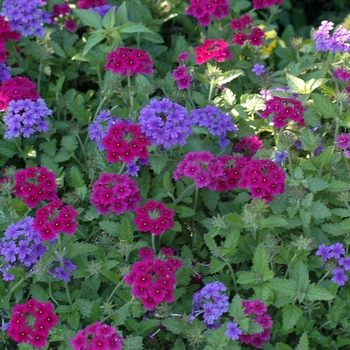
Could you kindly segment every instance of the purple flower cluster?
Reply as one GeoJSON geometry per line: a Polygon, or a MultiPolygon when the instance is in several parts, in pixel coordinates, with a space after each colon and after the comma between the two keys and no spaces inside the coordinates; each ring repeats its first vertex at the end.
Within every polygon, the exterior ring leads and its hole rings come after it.
{"type": "Polygon", "coordinates": [[[349,158],[350,156],[350,134],[339,134],[336,139],[337,143],[337,147],[340,149],[344,149],[345,151],[344,153],[345,157],[349,158]]]}
{"type": "MultiPolygon", "coordinates": [[[[103,5],[94,7],[92,7],[88,10],[91,10],[98,13],[103,18],[112,7],[112,5],[108,4],[103,5]]],[[[117,12],[118,8],[118,6],[116,9],[117,12]]]]}
{"type": "Polygon", "coordinates": [[[283,163],[288,157],[288,153],[286,151],[282,150],[280,152],[276,152],[275,154],[274,161],[276,163],[283,163]]]}
{"type": "Polygon", "coordinates": [[[239,335],[243,334],[242,333],[242,330],[238,327],[237,323],[233,322],[231,322],[226,325],[227,331],[225,332],[225,336],[232,339],[234,341],[239,339],[239,335]]]}
{"type": "Polygon", "coordinates": [[[326,21],[322,21],[321,24],[316,32],[313,36],[316,42],[316,50],[320,51],[345,52],[350,52],[350,47],[349,45],[350,41],[350,31],[341,26],[333,32],[331,37],[330,32],[334,27],[334,23],[326,21]]]}
{"type": "Polygon", "coordinates": [[[192,110],[191,115],[191,119],[193,124],[199,126],[206,127],[212,135],[219,137],[219,143],[221,148],[224,149],[228,146],[230,141],[227,138],[227,132],[237,132],[237,128],[232,121],[232,117],[226,113],[221,111],[218,107],[209,105],[202,109],[192,110]]]}
{"type": "Polygon", "coordinates": [[[51,15],[49,12],[45,12],[39,7],[45,6],[47,1],[41,0],[33,0],[29,1],[25,0],[4,0],[2,7],[1,15],[7,18],[11,25],[11,31],[19,31],[25,37],[33,34],[39,37],[43,37],[45,29],[42,25],[44,23],[51,23],[51,15]]]}
{"type": "Polygon", "coordinates": [[[350,80],[350,71],[349,71],[343,68],[345,67],[341,67],[337,69],[336,69],[333,73],[334,78],[339,79],[346,83],[347,82],[350,80]]]}
{"type": "Polygon", "coordinates": [[[333,259],[339,266],[333,269],[334,276],[332,277],[331,281],[341,286],[345,285],[348,279],[348,275],[345,275],[345,271],[350,271],[350,257],[344,257],[345,251],[342,243],[336,243],[330,246],[327,246],[323,244],[319,246],[316,255],[320,255],[323,260],[326,264],[329,260],[333,259]]]}
{"type": "Polygon", "coordinates": [[[186,138],[193,133],[191,126],[191,121],[187,113],[186,108],[176,103],[172,102],[168,98],[164,98],[161,100],[152,99],[149,105],[144,108],[140,111],[139,122],[142,130],[146,135],[152,144],[163,146],[165,148],[170,148],[173,146],[178,144],[182,146],[186,143],[186,138]]]}
{"type": "Polygon", "coordinates": [[[10,101],[7,109],[7,113],[4,117],[4,121],[7,127],[5,134],[5,137],[9,139],[22,135],[24,138],[28,138],[38,132],[47,132],[49,129],[49,122],[46,120],[48,116],[52,114],[52,110],[48,109],[43,99],[38,99],[36,102],[29,99],[15,101],[13,100],[10,101]]]}
{"type": "Polygon", "coordinates": [[[228,309],[229,302],[228,301],[228,296],[223,293],[227,288],[223,283],[219,282],[214,282],[205,286],[199,291],[194,294],[192,301],[193,308],[191,313],[189,316],[189,322],[192,323],[195,318],[201,314],[203,314],[203,321],[205,325],[209,328],[215,328],[219,325],[214,322],[219,320],[223,313],[225,313],[228,309]]]}
{"type": "Polygon", "coordinates": [[[252,72],[253,72],[259,77],[261,74],[266,73],[267,73],[267,71],[264,66],[259,64],[255,64],[252,70],[252,72]]]}
{"type": "Polygon", "coordinates": [[[11,67],[10,67],[3,63],[0,63],[0,83],[2,83],[9,79],[11,77],[10,73],[11,67]]]}
{"type": "Polygon", "coordinates": [[[97,144],[97,146],[100,151],[105,150],[105,148],[102,143],[103,138],[106,136],[109,130],[112,126],[117,124],[122,121],[126,121],[119,118],[112,116],[111,116],[110,112],[106,110],[102,110],[97,116],[95,121],[89,126],[89,136],[90,140],[95,140],[97,144]]]}
{"type": "Polygon", "coordinates": [[[0,255],[3,256],[6,263],[0,270],[2,272],[4,281],[14,280],[14,276],[7,273],[8,269],[17,267],[18,266],[22,266],[29,269],[35,265],[37,260],[43,256],[47,248],[41,243],[39,232],[33,229],[34,218],[27,216],[25,219],[15,224],[13,223],[9,225],[4,234],[3,238],[0,242],[0,255]]]}
{"type": "MultiPolygon", "coordinates": [[[[52,270],[50,272],[52,276],[60,280],[64,280],[65,282],[69,282],[70,280],[70,272],[76,270],[77,266],[70,261],[70,260],[63,258],[62,260],[62,264],[59,265],[61,266],[56,267],[52,270]]],[[[55,261],[60,261],[60,257],[56,257],[55,261]]]]}

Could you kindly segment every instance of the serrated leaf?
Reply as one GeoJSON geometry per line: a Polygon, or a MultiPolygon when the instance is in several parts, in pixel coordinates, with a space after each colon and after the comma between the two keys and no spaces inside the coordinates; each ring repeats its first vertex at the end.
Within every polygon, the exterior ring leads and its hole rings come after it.
{"type": "Polygon", "coordinates": [[[330,292],[326,289],[320,286],[318,286],[314,284],[310,284],[307,289],[305,299],[310,301],[323,300],[330,300],[334,299],[335,296],[330,292]]]}
{"type": "Polygon", "coordinates": [[[279,217],[275,215],[272,215],[266,218],[262,218],[259,223],[260,228],[262,229],[266,228],[283,227],[287,225],[287,220],[281,217],[279,217]]]}
{"type": "Polygon", "coordinates": [[[239,295],[237,293],[232,300],[232,301],[229,306],[229,310],[228,311],[230,316],[234,318],[236,322],[240,323],[240,320],[246,317],[243,305],[242,306],[242,301],[239,295]]]}
{"type": "Polygon", "coordinates": [[[174,50],[174,54],[173,59],[176,61],[180,53],[189,51],[188,50],[188,44],[186,38],[183,36],[179,35],[177,38],[174,50]]]}
{"type": "Polygon", "coordinates": [[[145,26],[141,24],[137,23],[127,22],[122,25],[122,26],[118,28],[118,31],[121,33],[150,33],[155,34],[155,33],[145,26]]]}
{"type": "Polygon", "coordinates": [[[201,92],[193,91],[192,97],[194,101],[199,107],[203,108],[207,105],[207,101],[203,94],[199,93],[201,92]]]}
{"type": "Polygon", "coordinates": [[[264,245],[260,244],[256,249],[254,253],[253,264],[253,265],[252,269],[255,274],[258,281],[265,281],[268,279],[272,278],[274,274],[273,273],[269,268],[269,260],[267,251],[264,245]]]}
{"type": "Polygon", "coordinates": [[[338,216],[343,217],[350,217],[350,209],[340,208],[332,208],[334,209],[330,209],[331,213],[338,216]]]}
{"type": "Polygon", "coordinates": [[[168,171],[164,174],[163,179],[163,184],[164,190],[167,194],[167,192],[171,192],[172,188],[171,176],[169,171],[168,171]]]}
{"type": "Polygon", "coordinates": [[[220,78],[216,81],[217,85],[223,85],[233,80],[241,75],[244,75],[244,73],[242,70],[238,69],[234,69],[234,70],[227,71],[220,75],[220,78]]]}
{"type": "MultiPolygon", "coordinates": [[[[91,34],[88,39],[83,50],[82,55],[84,56],[94,47],[99,43],[105,39],[106,39],[107,33],[105,29],[98,29],[91,34]]],[[[117,40],[119,41],[117,36],[117,40]]]]}
{"type": "Polygon", "coordinates": [[[331,102],[331,100],[320,94],[315,93],[311,93],[311,97],[314,103],[314,108],[322,117],[331,119],[335,118],[338,113],[338,109],[336,104],[331,102]]]}
{"type": "Polygon", "coordinates": [[[130,244],[133,243],[133,230],[131,225],[128,219],[126,218],[124,218],[121,224],[120,229],[120,240],[125,241],[130,244]]]}
{"type": "Polygon", "coordinates": [[[203,190],[203,197],[204,203],[208,209],[214,211],[216,208],[220,199],[220,194],[216,191],[205,190],[204,192],[203,190]]]}
{"type": "Polygon", "coordinates": [[[253,320],[249,320],[249,323],[248,334],[255,334],[260,333],[264,331],[264,328],[258,323],[253,320]]]}
{"type": "Polygon", "coordinates": [[[85,317],[89,317],[91,313],[92,308],[94,303],[91,301],[86,299],[78,298],[80,299],[76,299],[75,302],[77,304],[80,314],[84,316],[85,317]]]}
{"type": "Polygon", "coordinates": [[[186,326],[181,320],[178,319],[168,318],[163,320],[162,321],[162,325],[169,331],[174,334],[180,334],[187,328],[187,324],[186,326]]]}
{"type": "Polygon", "coordinates": [[[180,218],[185,218],[190,217],[196,214],[196,213],[193,208],[191,208],[186,206],[180,205],[182,206],[177,206],[176,209],[175,209],[178,214],[180,218]]]}
{"type": "Polygon", "coordinates": [[[299,320],[302,314],[302,309],[295,305],[287,304],[283,306],[282,311],[282,316],[283,328],[287,331],[291,330],[296,324],[299,320]]]}
{"type": "Polygon", "coordinates": [[[70,178],[70,183],[72,186],[73,187],[80,187],[84,185],[85,184],[83,178],[83,177],[80,171],[77,167],[72,167],[69,174],[70,178]]]}
{"type": "Polygon", "coordinates": [[[168,162],[168,157],[165,155],[150,155],[149,158],[150,165],[152,170],[158,175],[160,174],[167,164],[168,162]]]}
{"type": "Polygon", "coordinates": [[[14,142],[9,142],[2,140],[0,140],[0,154],[8,158],[11,158],[17,154],[18,154],[18,150],[14,142]]]}
{"type": "Polygon", "coordinates": [[[210,265],[210,273],[212,273],[213,274],[223,270],[227,263],[214,256],[214,257],[211,258],[210,265]]]}
{"type": "Polygon", "coordinates": [[[86,124],[88,123],[91,116],[91,113],[87,111],[84,107],[75,101],[67,101],[66,104],[69,110],[72,114],[77,120],[86,124]]]}
{"type": "Polygon", "coordinates": [[[240,274],[237,280],[237,283],[242,284],[253,284],[257,283],[257,281],[256,274],[251,272],[247,272],[240,274]]]}
{"type": "Polygon", "coordinates": [[[311,216],[312,216],[310,212],[311,211],[305,210],[301,210],[300,213],[300,218],[304,227],[308,227],[310,224],[311,220],[311,216]]]}
{"type": "Polygon", "coordinates": [[[41,302],[45,302],[49,300],[49,296],[47,290],[46,290],[39,285],[37,284],[31,284],[30,288],[30,292],[31,296],[41,302]]]}
{"type": "Polygon", "coordinates": [[[177,284],[182,285],[188,285],[188,284],[190,281],[192,273],[191,269],[185,266],[179,269],[178,269],[175,276],[177,280],[177,284]]]}
{"type": "Polygon", "coordinates": [[[73,12],[83,23],[96,29],[102,29],[102,19],[100,15],[96,12],[88,10],[82,9],[72,9],[73,12]]]}
{"type": "Polygon", "coordinates": [[[342,228],[339,223],[327,223],[321,225],[321,229],[325,232],[330,234],[333,236],[338,236],[342,235],[346,232],[346,228],[342,228]]]}
{"type": "Polygon", "coordinates": [[[40,143],[39,148],[42,151],[48,155],[52,157],[54,157],[56,153],[56,145],[57,141],[56,139],[52,139],[52,140],[45,142],[40,143]]]}
{"type": "Polygon", "coordinates": [[[315,201],[309,209],[311,214],[314,219],[323,219],[332,215],[331,211],[321,202],[319,201],[315,201]]]}
{"type": "Polygon", "coordinates": [[[119,223],[112,221],[106,220],[102,220],[104,221],[100,221],[99,224],[100,228],[107,233],[113,235],[113,236],[117,236],[119,234],[120,228],[120,223],[119,223]]]}
{"type": "Polygon", "coordinates": [[[305,293],[307,288],[309,284],[309,278],[308,269],[306,265],[301,261],[299,261],[293,266],[292,266],[290,274],[290,278],[294,280],[297,284],[297,291],[302,291],[300,292],[305,293]]]}
{"type": "Polygon", "coordinates": [[[350,183],[347,183],[343,181],[339,180],[332,179],[332,180],[327,189],[328,192],[337,192],[350,190],[350,183]]]}
{"type": "Polygon", "coordinates": [[[325,189],[329,186],[329,183],[319,178],[308,178],[307,181],[307,188],[312,192],[316,192],[321,191],[325,189]]]}
{"type": "Polygon", "coordinates": [[[295,76],[288,73],[286,73],[287,83],[288,81],[288,86],[290,87],[290,91],[295,93],[299,93],[301,94],[306,93],[306,86],[305,81],[295,76]]]}
{"type": "Polygon", "coordinates": [[[75,242],[69,249],[69,253],[73,256],[77,255],[90,253],[96,250],[97,248],[98,247],[93,244],[86,243],[80,242],[75,242]]]}
{"type": "Polygon", "coordinates": [[[295,280],[289,279],[283,279],[277,278],[279,279],[270,280],[270,282],[269,287],[275,291],[292,297],[296,295],[297,291],[297,283],[295,280]]]}

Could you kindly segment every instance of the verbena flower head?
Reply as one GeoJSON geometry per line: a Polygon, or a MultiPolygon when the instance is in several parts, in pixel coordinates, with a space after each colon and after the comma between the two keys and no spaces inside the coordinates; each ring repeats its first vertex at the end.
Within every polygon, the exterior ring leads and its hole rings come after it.
{"type": "Polygon", "coordinates": [[[187,89],[191,86],[191,82],[193,79],[188,73],[187,68],[183,66],[179,66],[177,69],[173,70],[172,74],[176,81],[177,85],[179,89],[187,89]]]}
{"type": "Polygon", "coordinates": [[[209,25],[212,21],[211,16],[220,20],[224,17],[230,15],[229,2],[228,0],[206,0],[202,1],[194,0],[190,0],[190,5],[186,12],[187,15],[193,15],[198,21],[201,26],[205,26],[209,25]]]}
{"type": "Polygon", "coordinates": [[[192,110],[191,115],[191,119],[193,124],[207,128],[211,134],[218,137],[220,146],[223,150],[227,147],[230,141],[227,137],[227,132],[237,132],[237,128],[232,121],[232,116],[220,110],[218,107],[209,105],[204,108],[192,110]]]}
{"type": "Polygon", "coordinates": [[[106,5],[108,5],[108,3],[104,0],[80,0],[78,1],[77,2],[77,6],[81,9],[89,9],[94,7],[98,7],[106,5]]]}
{"type": "Polygon", "coordinates": [[[275,5],[276,4],[282,4],[283,2],[283,0],[253,0],[253,5],[254,9],[262,9],[268,6],[270,7],[275,5]]]}
{"type": "Polygon", "coordinates": [[[16,223],[13,223],[8,226],[0,243],[0,255],[4,256],[5,264],[0,270],[3,275],[3,280],[7,281],[15,279],[12,274],[7,273],[8,269],[20,266],[24,267],[28,270],[35,266],[36,262],[44,255],[47,248],[41,243],[39,232],[32,227],[34,220],[34,218],[27,216],[26,218],[16,223]]]}
{"type": "Polygon", "coordinates": [[[153,257],[154,251],[147,249],[147,255],[145,249],[139,252],[143,260],[134,263],[130,272],[125,276],[124,281],[130,286],[132,286],[132,293],[135,297],[140,298],[143,305],[147,310],[151,310],[158,306],[162,302],[172,303],[175,299],[174,294],[174,288],[177,282],[175,274],[178,269],[182,267],[182,262],[178,259],[168,256],[162,259],[156,259],[153,257]]]}
{"type": "Polygon", "coordinates": [[[192,301],[192,311],[189,317],[189,322],[192,323],[194,319],[202,314],[203,322],[207,327],[213,326],[216,322],[220,320],[221,316],[228,311],[228,307],[229,303],[228,300],[228,296],[224,294],[227,288],[223,283],[219,282],[215,282],[208,284],[194,294],[192,301]]]}
{"type": "Polygon", "coordinates": [[[51,17],[50,13],[46,12],[41,9],[42,6],[46,5],[46,1],[40,0],[33,0],[29,1],[21,0],[4,0],[2,7],[1,15],[8,18],[11,24],[11,30],[15,30],[20,32],[25,37],[33,34],[39,37],[43,37],[45,29],[42,25],[51,22],[51,17]]]}
{"type": "Polygon", "coordinates": [[[13,340],[19,344],[24,343],[28,343],[37,348],[42,348],[46,345],[50,329],[55,327],[58,322],[58,316],[53,311],[54,308],[52,302],[39,302],[35,299],[30,299],[25,303],[14,306],[12,311],[10,325],[8,329],[8,334],[13,340]]]}
{"type": "Polygon", "coordinates": [[[57,266],[51,269],[50,274],[54,277],[58,279],[67,282],[71,281],[70,280],[70,273],[77,269],[76,265],[71,262],[73,261],[63,258],[62,261],[62,265],[59,263],[61,259],[58,256],[55,260],[57,266]]]}
{"type": "Polygon", "coordinates": [[[177,58],[177,61],[182,62],[182,63],[186,61],[190,56],[191,55],[187,52],[181,52],[177,58]]]}
{"type": "Polygon", "coordinates": [[[229,322],[226,326],[227,330],[225,333],[225,336],[232,339],[234,341],[239,339],[239,335],[242,334],[242,330],[238,327],[237,323],[233,322],[229,322]]]}
{"type": "Polygon", "coordinates": [[[3,83],[7,80],[11,78],[10,71],[11,69],[12,68],[3,63],[0,63],[0,83],[3,83]]]}
{"type": "Polygon", "coordinates": [[[0,111],[4,111],[7,109],[8,105],[11,100],[15,101],[24,100],[28,99],[34,101],[36,101],[41,97],[36,89],[36,85],[29,79],[25,77],[14,77],[16,78],[11,78],[7,80],[1,85],[0,90],[0,111]]]}
{"type": "Polygon", "coordinates": [[[149,232],[157,236],[160,235],[168,229],[174,226],[173,216],[175,215],[174,211],[166,207],[163,203],[157,202],[153,200],[149,200],[145,205],[141,206],[136,209],[136,216],[134,220],[136,224],[138,229],[142,232],[149,232]]]}
{"type": "Polygon", "coordinates": [[[256,134],[251,136],[244,136],[239,142],[239,143],[234,146],[233,151],[233,152],[238,153],[242,153],[247,157],[252,158],[252,156],[258,152],[263,146],[263,143],[256,134]]]}
{"type": "Polygon", "coordinates": [[[350,52],[350,31],[341,26],[332,33],[334,34],[330,34],[330,32],[334,27],[334,23],[327,21],[322,21],[321,24],[316,32],[313,36],[314,40],[315,38],[316,50],[319,51],[346,52],[350,52]]]}
{"type": "Polygon", "coordinates": [[[288,119],[292,120],[302,126],[306,126],[303,118],[303,114],[306,109],[299,100],[292,98],[283,98],[275,96],[265,102],[265,108],[260,116],[265,119],[271,116],[273,121],[274,127],[279,128],[286,127],[288,119]]]}
{"type": "Polygon", "coordinates": [[[22,135],[24,138],[28,138],[34,135],[38,132],[47,132],[49,128],[48,116],[52,114],[52,110],[48,109],[44,100],[40,98],[36,102],[29,99],[15,101],[13,100],[9,102],[6,115],[4,116],[4,120],[6,127],[5,137],[9,139],[22,135]]]}
{"type": "Polygon", "coordinates": [[[212,39],[206,39],[204,43],[194,49],[196,54],[196,60],[197,64],[202,64],[206,62],[211,59],[213,59],[219,62],[223,62],[227,59],[233,58],[232,53],[228,47],[229,43],[221,39],[216,40],[212,39]]]}
{"type": "Polygon", "coordinates": [[[104,324],[100,322],[95,322],[95,323],[85,328],[73,337],[70,343],[74,350],[96,349],[111,350],[122,350],[122,345],[123,337],[116,331],[114,327],[104,324]]]}
{"type": "Polygon", "coordinates": [[[136,158],[143,159],[148,159],[148,152],[147,148],[150,144],[150,142],[145,134],[141,130],[141,126],[138,124],[128,124],[124,122],[121,122],[109,128],[107,135],[103,138],[102,143],[107,151],[106,157],[108,161],[113,163],[122,161],[128,163],[135,161],[136,158]]]}
{"type": "Polygon", "coordinates": [[[111,71],[116,74],[120,73],[124,76],[138,74],[152,74],[153,70],[153,64],[150,57],[147,52],[143,50],[125,47],[120,47],[110,52],[107,56],[107,63],[104,68],[111,71]]]}
{"type": "Polygon", "coordinates": [[[31,208],[35,207],[39,204],[41,200],[52,200],[57,197],[56,192],[57,187],[56,180],[56,176],[54,172],[50,171],[44,167],[30,167],[23,170],[17,171],[14,176],[15,184],[13,192],[14,195],[23,198],[24,202],[31,208]]]}
{"type": "Polygon", "coordinates": [[[95,205],[97,210],[101,214],[108,214],[113,211],[117,216],[127,211],[135,211],[137,205],[142,199],[140,195],[138,187],[135,180],[131,179],[126,175],[120,175],[112,173],[102,173],[93,186],[91,197],[91,204],[95,205]]]}
{"type": "Polygon", "coordinates": [[[191,126],[191,121],[187,113],[186,108],[176,103],[172,102],[168,98],[164,98],[161,100],[152,99],[147,107],[140,110],[139,122],[141,129],[153,145],[160,145],[166,148],[171,148],[172,146],[179,145],[183,146],[186,142],[188,136],[193,133],[191,126]]]}
{"type": "Polygon", "coordinates": [[[265,65],[255,64],[252,70],[252,72],[253,72],[258,76],[259,76],[263,73],[266,73],[267,72],[264,66],[265,65]]]}
{"type": "Polygon", "coordinates": [[[345,67],[341,67],[337,69],[336,69],[333,73],[334,78],[339,79],[346,83],[347,82],[350,80],[350,71],[349,71],[343,68],[345,67]]]}
{"type": "MultiPolygon", "coordinates": [[[[20,33],[15,31],[11,30],[11,23],[6,19],[2,16],[0,14],[0,62],[4,64],[7,60],[8,53],[5,47],[6,41],[8,40],[12,40],[16,41],[20,40],[20,33]]],[[[0,82],[3,82],[9,78],[5,79],[4,80],[4,76],[7,77],[7,73],[3,71],[3,66],[0,70],[0,82]]]]}
{"type": "Polygon", "coordinates": [[[350,148],[350,134],[339,134],[336,139],[337,145],[338,148],[342,149],[346,149],[350,148]]]}
{"type": "Polygon", "coordinates": [[[286,151],[282,150],[280,152],[276,152],[274,158],[274,162],[278,163],[282,163],[286,161],[287,158],[288,160],[288,153],[286,151]]]}
{"type": "MultiPolygon", "coordinates": [[[[107,13],[113,6],[109,4],[104,4],[106,5],[92,7],[89,9],[99,14],[103,18],[107,13]]],[[[116,12],[118,9],[118,7],[116,7],[116,12]]]]}
{"type": "Polygon", "coordinates": [[[42,240],[51,240],[55,239],[60,232],[71,234],[75,233],[77,228],[77,224],[75,220],[79,213],[72,206],[68,205],[64,206],[60,199],[56,199],[36,211],[35,218],[33,225],[33,228],[39,231],[42,240]]]}

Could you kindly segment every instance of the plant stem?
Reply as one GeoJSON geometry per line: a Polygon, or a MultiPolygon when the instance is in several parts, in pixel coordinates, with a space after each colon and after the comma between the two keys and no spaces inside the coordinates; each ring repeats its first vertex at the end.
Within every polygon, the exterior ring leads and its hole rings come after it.
{"type": "Polygon", "coordinates": [[[108,303],[108,301],[109,303],[115,293],[122,283],[123,282],[119,282],[113,290],[108,298],[106,302],[108,303]]]}
{"type": "Polygon", "coordinates": [[[214,80],[212,80],[210,86],[208,97],[208,102],[209,102],[211,101],[214,90],[214,80]]]}
{"type": "Polygon", "coordinates": [[[228,264],[226,265],[229,269],[233,280],[234,288],[235,291],[238,292],[238,289],[236,281],[236,277],[232,267],[230,263],[226,263],[228,264]]]}
{"type": "Polygon", "coordinates": [[[41,74],[43,65],[41,60],[40,62],[38,71],[38,75],[37,90],[40,95],[41,79],[41,74]]]}
{"type": "Polygon", "coordinates": [[[288,275],[291,264],[292,264],[297,256],[295,253],[288,265],[284,278],[286,278],[288,275]]]}
{"type": "Polygon", "coordinates": [[[196,187],[195,192],[194,204],[193,205],[193,210],[196,211],[198,201],[199,191],[199,187],[196,187]]]}
{"type": "Polygon", "coordinates": [[[97,108],[94,116],[92,122],[94,122],[97,116],[102,108],[104,104],[108,98],[108,96],[104,96],[102,100],[100,102],[97,108]]]}
{"type": "Polygon", "coordinates": [[[156,253],[158,251],[156,251],[155,236],[153,233],[151,237],[153,251],[156,253]]]}
{"type": "Polygon", "coordinates": [[[132,120],[133,120],[134,114],[134,105],[133,96],[131,88],[131,85],[130,72],[131,71],[127,70],[127,82],[129,91],[130,105],[130,115],[132,120]]]}
{"type": "Polygon", "coordinates": [[[330,272],[328,270],[324,275],[318,282],[319,285],[327,276],[328,276],[330,272]]]}
{"type": "Polygon", "coordinates": [[[189,189],[193,188],[195,185],[195,183],[193,183],[183,191],[175,201],[174,199],[174,203],[177,204],[189,189]]]}
{"type": "MultiPolygon", "coordinates": [[[[25,281],[25,277],[21,277],[21,278],[10,290],[6,295],[6,296],[8,299],[11,295],[22,283],[23,282],[25,281]]],[[[2,298],[2,301],[4,301],[4,298],[2,298]]]]}
{"type": "MultiPolygon", "coordinates": [[[[83,154],[84,160],[85,165],[87,165],[87,158],[85,148],[85,144],[83,144],[81,139],[78,133],[77,132],[76,136],[81,147],[81,150],[83,154]]],[[[88,136],[86,136],[86,139],[88,139],[88,136]]]]}
{"type": "Polygon", "coordinates": [[[287,150],[288,155],[289,169],[290,173],[290,177],[293,179],[294,176],[293,173],[292,161],[290,153],[290,149],[287,150]]]}
{"type": "Polygon", "coordinates": [[[103,323],[108,319],[111,317],[112,317],[118,313],[123,309],[127,307],[131,304],[132,304],[134,300],[134,296],[132,296],[131,300],[127,303],[125,304],[117,310],[115,311],[111,314],[102,319],[100,322],[103,323]]]}
{"type": "Polygon", "coordinates": [[[53,298],[51,290],[51,283],[49,280],[48,284],[49,282],[49,295],[50,297],[57,306],[59,306],[59,303],[53,298]]]}
{"type": "MultiPolygon", "coordinates": [[[[59,233],[58,236],[58,242],[59,254],[60,264],[63,269],[64,267],[64,263],[63,258],[64,254],[61,239],[61,233],[59,233]]],[[[72,301],[68,285],[69,284],[65,281],[64,281],[66,292],[68,302],[71,307],[72,305],[72,301]]]]}

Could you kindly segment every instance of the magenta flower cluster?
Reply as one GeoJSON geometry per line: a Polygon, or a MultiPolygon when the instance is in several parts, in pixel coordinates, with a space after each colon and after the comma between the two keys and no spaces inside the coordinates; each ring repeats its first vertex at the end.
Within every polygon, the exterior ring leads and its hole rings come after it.
{"type": "Polygon", "coordinates": [[[345,150],[344,154],[348,159],[350,156],[350,134],[338,134],[336,140],[337,146],[340,150],[341,149],[345,150]]]}
{"type": "Polygon", "coordinates": [[[244,45],[247,40],[250,44],[254,46],[260,46],[262,43],[262,39],[265,34],[261,28],[257,27],[251,28],[253,21],[249,15],[246,14],[241,17],[237,19],[231,19],[231,28],[235,31],[239,31],[234,34],[232,41],[236,44],[240,46],[244,45]]]}
{"type": "Polygon", "coordinates": [[[131,179],[126,175],[121,175],[113,173],[102,173],[93,185],[91,196],[91,204],[95,205],[97,210],[101,214],[108,214],[113,211],[117,216],[127,211],[135,211],[137,204],[142,200],[135,180],[131,179]]]}
{"type": "Polygon", "coordinates": [[[48,109],[44,100],[40,98],[36,102],[29,99],[15,101],[11,100],[8,105],[6,114],[3,119],[6,125],[5,137],[9,139],[22,135],[25,138],[36,135],[37,132],[45,132],[49,131],[49,127],[48,116],[52,114],[52,110],[48,109]]]}
{"type": "Polygon", "coordinates": [[[193,124],[199,126],[207,128],[212,135],[219,138],[219,144],[222,149],[224,149],[228,146],[230,142],[227,136],[227,132],[237,132],[237,128],[232,121],[232,117],[228,114],[222,111],[216,106],[209,105],[204,108],[192,110],[191,115],[191,120],[193,124]]]}
{"type": "Polygon", "coordinates": [[[9,281],[14,279],[14,275],[7,273],[8,269],[13,268],[18,266],[22,266],[29,270],[36,264],[37,260],[41,258],[45,253],[47,249],[41,242],[39,232],[32,227],[34,220],[34,218],[27,216],[26,218],[16,223],[13,223],[8,226],[0,243],[0,255],[4,257],[5,263],[0,269],[3,275],[3,281],[9,281]]]}
{"type": "Polygon", "coordinates": [[[127,163],[133,162],[135,158],[148,159],[148,152],[147,148],[150,144],[150,142],[144,133],[142,132],[139,124],[128,124],[124,122],[120,122],[109,129],[107,135],[103,138],[102,143],[107,151],[106,157],[108,161],[113,163],[121,161],[127,163]]]}
{"type": "Polygon", "coordinates": [[[241,153],[247,157],[251,158],[263,147],[263,143],[256,134],[251,136],[246,136],[242,137],[240,141],[234,146],[233,151],[233,152],[237,153],[241,153]]]}
{"type": "Polygon", "coordinates": [[[170,148],[175,145],[184,145],[188,136],[193,133],[191,126],[191,121],[187,113],[186,108],[176,103],[172,102],[167,97],[160,100],[152,99],[149,104],[149,105],[140,110],[139,121],[142,131],[153,145],[159,145],[165,148],[170,148]]]}
{"type": "Polygon", "coordinates": [[[306,109],[299,100],[292,98],[284,98],[275,96],[265,102],[265,108],[262,112],[260,116],[265,119],[272,115],[273,124],[275,128],[282,128],[286,126],[289,119],[302,126],[305,126],[305,122],[303,118],[303,114],[306,109]]]}
{"type": "Polygon", "coordinates": [[[104,68],[111,71],[116,74],[120,73],[124,76],[131,76],[135,74],[152,74],[153,70],[153,64],[149,55],[145,50],[136,49],[127,47],[121,47],[111,51],[107,56],[107,63],[104,68]]]}
{"type": "Polygon", "coordinates": [[[331,280],[333,282],[340,286],[344,286],[348,279],[348,275],[345,275],[345,271],[350,271],[350,257],[346,257],[344,256],[346,252],[344,248],[342,243],[336,243],[327,247],[325,244],[320,245],[317,250],[316,255],[321,256],[321,257],[325,263],[329,262],[331,260],[335,261],[338,266],[332,270],[334,275],[331,280]]]}
{"type": "Polygon", "coordinates": [[[54,200],[57,196],[56,192],[57,186],[56,181],[56,176],[54,172],[50,171],[44,167],[29,167],[27,168],[16,172],[14,176],[15,184],[13,191],[14,195],[22,198],[25,203],[31,208],[35,207],[39,204],[41,200],[54,200]]]}
{"type": "Polygon", "coordinates": [[[150,200],[144,205],[136,208],[136,216],[134,220],[140,232],[149,232],[156,236],[160,235],[168,229],[173,227],[174,225],[173,217],[175,213],[174,211],[168,208],[162,203],[160,203],[154,200],[150,200]]]}
{"type": "Polygon", "coordinates": [[[68,205],[63,205],[60,199],[56,199],[37,210],[35,215],[35,219],[33,223],[33,228],[39,231],[42,240],[51,240],[55,239],[60,232],[71,234],[75,233],[77,228],[77,224],[75,220],[79,213],[72,206],[68,205]]]}
{"type": "Polygon", "coordinates": [[[13,307],[8,335],[19,344],[24,343],[28,343],[37,348],[42,348],[46,345],[50,329],[55,327],[58,322],[58,316],[53,311],[54,308],[52,302],[40,302],[35,299],[29,299],[26,303],[17,305],[13,307]]]}
{"type": "Polygon", "coordinates": [[[177,69],[173,70],[172,74],[176,81],[177,85],[179,89],[187,89],[191,86],[191,82],[193,79],[189,74],[187,69],[184,64],[184,63],[190,56],[190,54],[186,52],[181,52],[177,59],[177,60],[182,63],[177,69]]]}
{"type": "Polygon", "coordinates": [[[214,282],[206,285],[194,294],[192,301],[192,310],[189,316],[189,322],[193,323],[194,319],[200,315],[202,315],[203,321],[207,328],[214,328],[220,323],[218,322],[223,314],[228,311],[229,300],[228,296],[224,293],[227,288],[223,283],[219,282],[214,282]]]}
{"type": "Polygon", "coordinates": [[[245,314],[249,316],[253,320],[257,323],[263,328],[263,332],[252,334],[240,334],[239,338],[241,342],[246,344],[250,344],[256,348],[262,347],[265,342],[269,340],[271,335],[270,332],[273,322],[271,318],[267,313],[267,307],[262,301],[258,300],[242,300],[242,304],[245,310],[244,309],[245,314]]]}
{"type": "Polygon", "coordinates": [[[270,7],[275,5],[276,4],[282,4],[283,2],[283,0],[253,0],[253,7],[256,9],[262,9],[266,7],[270,7]]]}
{"type": "Polygon", "coordinates": [[[190,0],[190,5],[186,12],[187,15],[193,15],[198,21],[201,26],[205,26],[209,25],[212,21],[211,16],[215,18],[220,20],[224,17],[230,15],[229,2],[228,0],[190,0]]]}
{"type": "Polygon", "coordinates": [[[114,327],[104,324],[100,322],[95,322],[95,323],[85,328],[73,337],[70,343],[74,350],[100,349],[107,350],[121,350],[123,345],[122,346],[123,337],[116,331],[114,327]]]}
{"type": "Polygon", "coordinates": [[[174,288],[177,281],[175,277],[175,274],[178,269],[182,267],[182,262],[178,259],[171,257],[154,258],[154,251],[149,248],[142,248],[139,253],[142,260],[134,263],[130,272],[124,277],[124,281],[130,286],[132,287],[132,292],[135,297],[140,298],[145,309],[152,310],[162,302],[166,302],[170,303],[174,301],[174,288]]]}
{"type": "Polygon", "coordinates": [[[347,82],[350,80],[350,71],[347,70],[343,67],[339,67],[341,68],[336,69],[333,73],[334,78],[339,79],[346,83],[347,82]]]}

